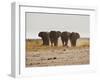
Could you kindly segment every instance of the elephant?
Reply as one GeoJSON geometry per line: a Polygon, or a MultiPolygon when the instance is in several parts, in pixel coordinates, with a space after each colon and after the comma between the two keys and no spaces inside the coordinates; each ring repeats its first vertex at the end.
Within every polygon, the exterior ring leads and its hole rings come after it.
{"type": "Polygon", "coordinates": [[[68,41],[70,37],[70,34],[72,33],[65,31],[61,33],[61,38],[63,46],[67,46],[68,48],[68,41]]]}
{"type": "Polygon", "coordinates": [[[71,46],[74,47],[76,46],[77,38],[78,40],[80,38],[80,34],[76,32],[72,32],[70,35],[70,38],[71,46]]]}
{"type": "Polygon", "coordinates": [[[43,44],[43,45],[48,46],[49,46],[49,33],[47,32],[40,32],[39,31],[38,36],[42,38],[43,44]]]}
{"type": "Polygon", "coordinates": [[[50,31],[49,36],[51,44],[51,46],[58,46],[58,38],[60,37],[61,33],[60,31],[50,31]]]}

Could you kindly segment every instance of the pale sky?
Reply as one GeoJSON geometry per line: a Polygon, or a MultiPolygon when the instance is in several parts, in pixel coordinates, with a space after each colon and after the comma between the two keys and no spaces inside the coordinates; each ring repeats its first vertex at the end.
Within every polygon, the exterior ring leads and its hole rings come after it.
{"type": "Polygon", "coordinates": [[[83,37],[89,37],[89,18],[91,18],[87,15],[79,15],[69,14],[71,15],[67,14],[55,14],[39,13],[26,13],[26,38],[30,38],[34,39],[39,38],[38,35],[39,32],[42,31],[48,31],[48,32],[52,30],[60,31],[63,32],[63,31],[76,32],[80,33],[80,36],[83,37]]]}

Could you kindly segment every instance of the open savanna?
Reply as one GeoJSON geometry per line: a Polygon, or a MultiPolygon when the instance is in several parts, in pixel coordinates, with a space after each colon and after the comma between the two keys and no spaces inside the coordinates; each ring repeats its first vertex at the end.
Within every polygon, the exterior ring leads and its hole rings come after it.
{"type": "Polygon", "coordinates": [[[70,40],[68,43],[69,47],[63,47],[62,44],[61,40],[59,38],[58,45],[57,47],[45,46],[42,45],[42,40],[40,39],[26,39],[26,67],[34,67],[47,66],[51,66],[66,65],[76,65],[85,64],[89,64],[90,60],[89,62],[89,38],[81,38],[77,40],[77,46],[75,47],[71,47],[70,42],[70,40]]]}

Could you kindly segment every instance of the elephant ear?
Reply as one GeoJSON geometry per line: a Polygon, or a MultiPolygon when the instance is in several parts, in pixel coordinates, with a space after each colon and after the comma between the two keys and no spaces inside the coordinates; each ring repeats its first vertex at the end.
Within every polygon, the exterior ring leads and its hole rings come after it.
{"type": "Polygon", "coordinates": [[[73,33],[70,33],[70,38],[73,38],[75,36],[75,32],[71,32],[73,33]]]}
{"type": "Polygon", "coordinates": [[[78,33],[76,33],[77,38],[80,38],[80,34],[78,33]]]}

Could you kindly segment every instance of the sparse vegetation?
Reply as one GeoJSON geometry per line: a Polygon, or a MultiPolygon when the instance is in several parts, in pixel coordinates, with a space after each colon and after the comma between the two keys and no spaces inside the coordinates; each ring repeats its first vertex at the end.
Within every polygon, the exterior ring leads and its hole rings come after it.
{"type": "MultiPolygon", "coordinates": [[[[59,41],[58,47],[44,46],[42,44],[42,40],[40,39],[26,39],[26,51],[30,51],[43,50],[41,49],[46,50],[47,48],[47,50],[51,48],[56,49],[58,49],[63,48],[62,44],[60,40],[59,41]]],[[[89,47],[89,39],[87,38],[80,38],[77,42],[77,47],[76,45],[77,49],[79,47],[89,47]]],[[[71,48],[70,45],[70,41],[69,44],[69,48],[71,48]]]]}
{"type": "Polygon", "coordinates": [[[79,40],[78,45],[80,47],[89,47],[90,46],[90,42],[88,38],[87,39],[83,38],[84,39],[79,40]]]}
{"type": "Polygon", "coordinates": [[[40,39],[27,39],[26,42],[26,67],[43,66],[50,66],[65,65],[69,65],[84,64],[89,64],[89,40],[88,38],[82,38],[78,39],[76,47],[70,47],[70,41],[69,43],[69,47],[63,47],[62,44],[61,40],[59,38],[59,43],[57,47],[45,46],[42,45],[42,40],[40,39]]]}

